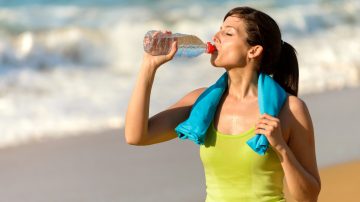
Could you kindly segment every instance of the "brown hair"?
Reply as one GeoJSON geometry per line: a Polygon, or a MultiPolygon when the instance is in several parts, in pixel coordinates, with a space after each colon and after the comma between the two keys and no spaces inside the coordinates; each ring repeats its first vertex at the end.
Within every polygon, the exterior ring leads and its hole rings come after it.
{"type": "Polygon", "coordinates": [[[248,35],[247,42],[250,46],[261,45],[264,51],[260,65],[259,73],[262,72],[273,76],[274,80],[278,82],[288,93],[297,96],[298,92],[298,84],[299,76],[298,63],[295,50],[289,43],[282,41],[280,29],[275,21],[268,15],[255,9],[248,7],[236,7],[228,12],[225,16],[224,20],[230,16],[234,16],[244,20],[246,27],[246,31],[248,35]]]}

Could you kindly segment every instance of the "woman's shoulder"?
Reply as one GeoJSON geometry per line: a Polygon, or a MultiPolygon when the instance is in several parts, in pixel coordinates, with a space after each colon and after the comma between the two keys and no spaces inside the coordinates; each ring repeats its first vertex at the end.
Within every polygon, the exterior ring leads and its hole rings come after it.
{"type": "Polygon", "coordinates": [[[184,98],[190,99],[191,100],[195,100],[208,88],[204,87],[200,87],[202,88],[198,88],[192,91],[191,91],[184,96],[184,98]]]}
{"type": "Polygon", "coordinates": [[[190,106],[194,104],[198,98],[207,88],[206,87],[203,87],[199,88],[189,92],[184,96],[174,105],[171,107],[186,106],[190,106]]]}
{"type": "Polygon", "coordinates": [[[287,98],[281,110],[279,115],[283,120],[287,122],[287,124],[291,124],[295,122],[298,122],[298,120],[302,120],[310,118],[309,112],[306,104],[302,99],[296,96],[289,94],[288,94],[287,98]]]}
{"type": "Polygon", "coordinates": [[[299,127],[308,128],[312,127],[312,122],[311,118],[310,113],[306,104],[302,99],[296,96],[289,94],[288,93],[288,97],[285,103],[284,108],[284,112],[283,113],[286,117],[288,123],[291,128],[297,128],[299,127]]]}
{"type": "MultiPolygon", "coordinates": [[[[288,138],[289,140],[290,136],[299,135],[298,133],[290,132],[293,131],[312,131],[312,122],[309,111],[305,102],[300,98],[296,96],[290,94],[289,93],[286,101],[279,115],[280,118],[282,123],[283,129],[284,131],[288,131],[283,135],[288,138]]],[[[304,135],[303,132],[300,136],[304,135]]]]}
{"type": "Polygon", "coordinates": [[[296,96],[289,94],[288,93],[288,97],[286,103],[285,103],[288,107],[288,112],[295,115],[300,113],[301,114],[308,111],[308,109],[306,103],[300,98],[296,96]]]}
{"type": "Polygon", "coordinates": [[[208,87],[200,87],[202,88],[198,88],[188,93],[194,96],[198,96],[197,97],[201,95],[207,88],[208,87]]]}

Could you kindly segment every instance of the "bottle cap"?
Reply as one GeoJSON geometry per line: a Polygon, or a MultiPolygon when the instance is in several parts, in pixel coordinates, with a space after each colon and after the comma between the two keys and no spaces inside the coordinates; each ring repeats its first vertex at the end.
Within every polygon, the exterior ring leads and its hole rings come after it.
{"type": "Polygon", "coordinates": [[[207,48],[206,53],[212,54],[216,49],[216,47],[214,45],[209,42],[207,42],[207,48]]]}

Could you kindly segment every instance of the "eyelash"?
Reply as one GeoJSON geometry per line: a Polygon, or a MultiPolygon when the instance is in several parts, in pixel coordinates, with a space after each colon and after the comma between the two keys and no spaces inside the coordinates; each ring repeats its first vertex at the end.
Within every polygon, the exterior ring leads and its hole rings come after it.
{"type": "Polygon", "coordinates": [[[223,32],[220,28],[220,32],[221,31],[223,35],[232,36],[233,34],[228,33],[224,31],[223,32]]]}

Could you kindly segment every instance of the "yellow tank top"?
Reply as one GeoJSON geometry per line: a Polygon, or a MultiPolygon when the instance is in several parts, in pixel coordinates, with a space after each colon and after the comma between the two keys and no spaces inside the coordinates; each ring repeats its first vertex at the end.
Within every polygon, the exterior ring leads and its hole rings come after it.
{"type": "Polygon", "coordinates": [[[206,202],[281,202],[285,201],[283,191],[283,180],[284,174],[279,160],[275,152],[270,147],[263,157],[253,151],[245,142],[255,135],[255,129],[254,127],[241,134],[235,135],[231,135],[223,134],[217,131],[212,123],[207,132],[205,144],[200,146],[200,155],[204,168],[206,183],[206,202]]]}

